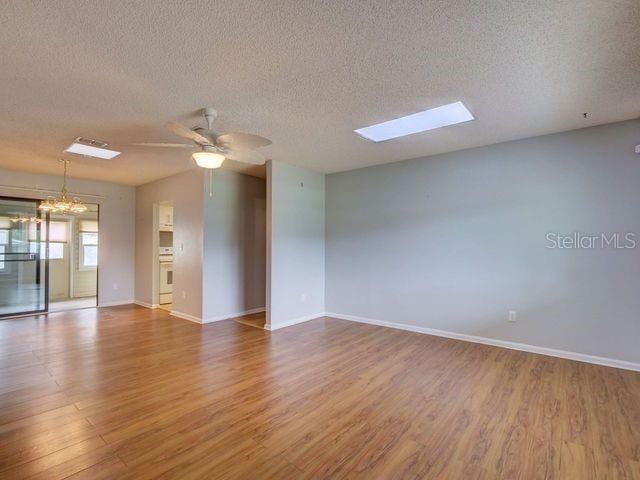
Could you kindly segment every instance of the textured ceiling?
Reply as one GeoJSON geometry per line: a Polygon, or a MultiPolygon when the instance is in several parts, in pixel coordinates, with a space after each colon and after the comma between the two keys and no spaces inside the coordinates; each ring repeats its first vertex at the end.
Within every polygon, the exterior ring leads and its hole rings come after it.
{"type": "Polygon", "coordinates": [[[130,142],[179,141],[162,127],[167,120],[198,124],[197,109],[211,105],[219,111],[216,129],[248,131],[269,137],[275,144],[264,150],[269,157],[323,172],[333,172],[627,119],[640,116],[640,4],[637,0],[505,1],[304,1],[118,1],[53,0],[4,2],[0,5],[0,41],[2,60],[0,70],[0,167],[59,173],[58,156],[76,135],[101,139],[125,152],[112,161],[74,157],[69,175],[137,185],[190,168],[188,152],[127,147],[130,142]],[[477,121],[376,144],[354,135],[353,129],[462,99],[477,117],[477,121]]]}

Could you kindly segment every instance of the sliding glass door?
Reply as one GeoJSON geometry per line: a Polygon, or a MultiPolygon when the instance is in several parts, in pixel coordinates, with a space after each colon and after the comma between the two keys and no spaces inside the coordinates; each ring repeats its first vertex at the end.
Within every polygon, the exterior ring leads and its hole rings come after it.
{"type": "Polygon", "coordinates": [[[48,305],[48,269],[46,227],[48,219],[36,209],[40,201],[35,200],[0,197],[0,318],[24,314],[46,312],[48,305]]]}

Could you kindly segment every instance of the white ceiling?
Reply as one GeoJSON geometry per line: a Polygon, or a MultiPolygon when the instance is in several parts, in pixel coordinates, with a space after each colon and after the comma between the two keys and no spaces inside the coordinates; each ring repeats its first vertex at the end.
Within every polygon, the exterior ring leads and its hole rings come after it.
{"type": "Polygon", "coordinates": [[[640,116],[640,4],[637,0],[461,1],[324,1],[296,0],[269,2],[231,0],[205,1],[144,0],[132,1],[50,0],[46,2],[1,2],[0,11],[2,61],[0,71],[0,166],[31,171],[60,173],[59,154],[77,135],[104,140],[125,153],[111,161],[74,157],[69,175],[137,185],[190,168],[188,152],[128,147],[128,142],[180,141],[162,127],[167,120],[198,124],[197,109],[211,105],[219,111],[216,129],[252,132],[271,138],[275,144],[265,150],[269,157],[323,172],[333,172],[627,119],[640,116]],[[462,99],[478,119],[473,122],[376,144],[354,135],[353,129],[462,99]]]}

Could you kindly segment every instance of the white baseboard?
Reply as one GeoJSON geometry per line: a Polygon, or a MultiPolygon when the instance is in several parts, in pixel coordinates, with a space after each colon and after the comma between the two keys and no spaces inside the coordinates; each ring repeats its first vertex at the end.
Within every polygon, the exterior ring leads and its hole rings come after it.
{"type": "Polygon", "coordinates": [[[326,314],[322,312],[297,318],[283,322],[280,322],[274,325],[270,323],[265,324],[264,328],[267,330],[273,331],[308,321],[321,317],[325,316],[326,314]]]}
{"type": "Polygon", "coordinates": [[[152,304],[138,300],[135,300],[133,303],[140,306],[151,309],[154,309],[158,308],[158,304],[152,304]]]}
{"type": "Polygon", "coordinates": [[[345,320],[403,330],[447,338],[488,345],[534,353],[605,366],[636,371],[640,371],[640,363],[636,363],[623,360],[619,360],[544,347],[477,336],[446,331],[406,324],[390,322],[351,315],[327,312],[323,315],[330,317],[345,320]]]}
{"type": "Polygon", "coordinates": [[[135,303],[133,299],[129,299],[131,300],[121,301],[103,302],[99,302],[98,307],[109,307],[113,306],[126,305],[135,303]]]}
{"type": "Polygon", "coordinates": [[[266,307],[257,307],[259,308],[250,309],[245,311],[226,314],[216,317],[212,317],[204,319],[188,314],[176,311],[171,311],[170,314],[179,318],[185,319],[196,323],[203,324],[211,323],[220,321],[227,320],[241,316],[250,314],[264,312],[266,307]]]}

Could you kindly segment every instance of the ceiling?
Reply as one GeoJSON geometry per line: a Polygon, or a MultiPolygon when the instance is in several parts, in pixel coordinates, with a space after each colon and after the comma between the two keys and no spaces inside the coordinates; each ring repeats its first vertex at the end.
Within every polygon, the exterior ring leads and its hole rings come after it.
{"type": "MultiPolygon", "coordinates": [[[[69,176],[137,185],[192,168],[188,152],[134,147],[129,143],[181,141],[162,127],[169,119],[199,125],[198,109],[211,105],[219,111],[216,130],[253,132],[272,139],[274,144],[264,150],[268,157],[322,172],[334,172],[627,119],[640,117],[640,4],[637,0],[599,1],[411,1],[371,0],[363,2],[293,0],[272,2],[234,0],[202,1],[145,0],[131,1],[52,0],[45,2],[4,2],[0,8],[2,57],[0,73],[0,167],[60,174],[59,156],[76,135],[103,140],[124,153],[112,161],[73,157],[69,176]],[[477,117],[476,121],[377,144],[369,142],[351,132],[355,129],[461,99],[477,117]]],[[[227,168],[241,168],[227,161],[227,168]]]]}

